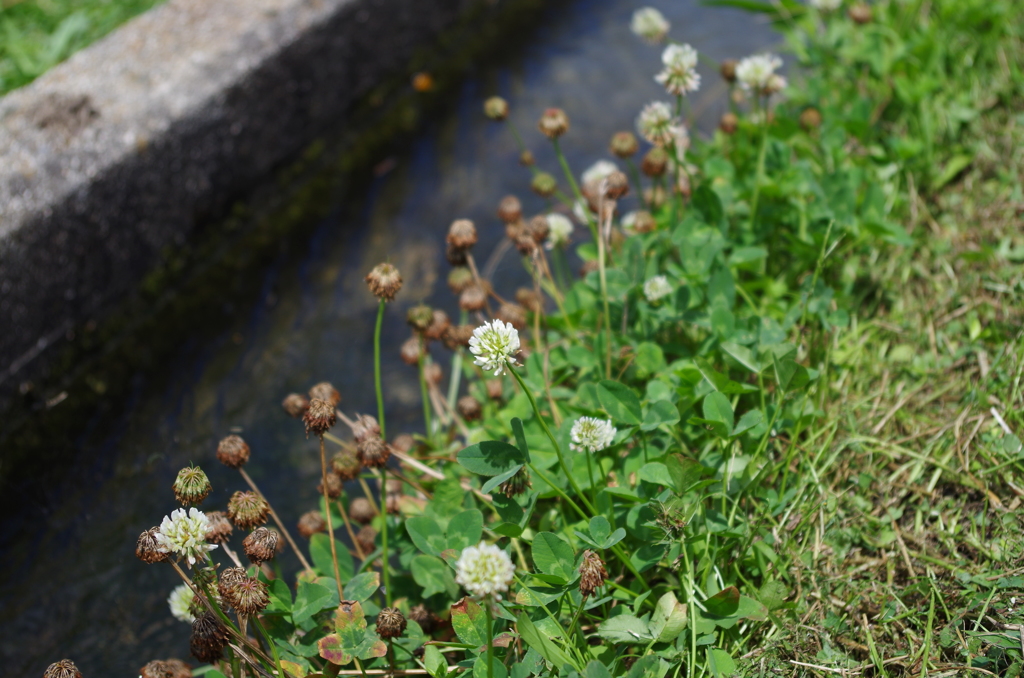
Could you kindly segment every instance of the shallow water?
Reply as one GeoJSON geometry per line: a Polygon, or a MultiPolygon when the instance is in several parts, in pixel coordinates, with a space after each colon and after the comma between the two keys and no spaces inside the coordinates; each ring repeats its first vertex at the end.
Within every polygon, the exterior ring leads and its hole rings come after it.
{"type": "MultiPolygon", "coordinates": [[[[423,430],[416,372],[397,359],[398,346],[409,335],[403,319],[408,306],[424,300],[457,316],[456,304],[445,283],[443,236],[452,218],[474,219],[481,234],[477,257],[484,259],[504,235],[493,211],[500,197],[513,192],[522,198],[526,215],[542,210],[543,202],[528,191],[529,173],[517,165],[518,148],[503,126],[487,122],[479,110],[484,97],[499,93],[510,101],[513,119],[543,168],[555,171],[554,157],[533,126],[541,110],[549,105],[565,108],[573,124],[562,144],[577,174],[606,154],[607,140],[618,129],[630,129],[642,103],[665,96],[651,78],[660,65],[660,50],[643,44],[628,31],[628,18],[638,3],[621,0],[578,0],[548,11],[540,28],[509,49],[503,61],[477,73],[463,85],[448,111],[427,123],[405,152],[387,160],[392,169],[373,181],[365,194],[340,201],[300,247],[287,248],[267,269],[251,272],[261,293],[248,303],[225,308],[231,327],[211,341],[198,331],[183,330],[181,347],[160,373],[137,376],[132,397],[82,431],[65,480],[30,498],[19,515],[5,517],[0,533],[0,663],[6,676],[39,676],[52,660],[71,657],[87,677],[133,675],[148,659],[188,655],[188,626],[170,617],[164,599],[178,581],[169,566],[144,566],[132,554],[137,536],[176,507],[170,487],[177,470],[190,461],[204,466],[215,488],[203,509],[221,508],[243,481],[213,459],[217,441],[231,432],[241,432],[254,451],[248,470],[289,525],[315,504],[320,464],[314,442],[304,439],[301,425],[281,412],[279,402],[289,391],[303,392],[316,381],[328,379],[342,392],[346,412],[375,411],[371,362],[376,306],[361,278],[374,264],[388,259],[399,267],[407,283],[384,319],[384,382],[390,434],[423,430]]],[[[689,42],[712,60],[744,55],[773,44],[771,29],[743,13],[700,6],[695,0],[651,1],[673,22],[672,38],[689,42]]],[[[712,68],[701,66],[704,85],[694,104],[699,130],[710,130],[725,107],[725,91],[712,68]]],[[[528,279],[511,252],[497,264],[495,283],[508,295],[528,279]]],[[[447,366],[448,353],[437,347],[434,356],[447,366]]],[[[282,563],[291,570],[298,562],[288,553],[282,563]]]]}

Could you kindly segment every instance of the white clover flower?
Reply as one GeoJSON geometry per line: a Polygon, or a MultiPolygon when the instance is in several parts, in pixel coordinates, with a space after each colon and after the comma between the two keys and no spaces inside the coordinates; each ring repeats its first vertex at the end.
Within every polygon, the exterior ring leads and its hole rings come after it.
{"type": "Polygon", "coordinates": [[[474,597],[480,599],[491,595],[497,600],[501,600],[501,593],[506,592],[514,577],[515,567],[507,553],[495,545],[481,541],[477,546],[466,547],[455,565],[456,571],[455,581],[462,586],[474,597]]]}
{"type": "Polygon", "coordinates": [[[753,90],[762,94],[768,87],[776,69],[782,67],[782,60],[778,57],[768,53],[743,58],[736,67],[736,76],[743,89],[748,91],[753,90]]]}
{"type": "Polygon", "coordinates": [[[821,11],[831,11],[837,9],[841,4],[843,0],[809,0],[809,4],[813,7],[821,11]]]}
{"type": "Polygon", "coordinates": [[[662,71],[655,76],[655,80],[666,88],[669,93],[675,95],[684,95],[698,90],[700,85],[700,77],[696,70],[698,55],[697,51],[687,44],[677,45],[673,44],[665,48],[662,57],[664,67],[662,71]]]}
{"type": "Polygon", "coordinates": [[[487,371],[494,370],[494,375],[498,376],[506,371],[507,366],[516,364],[515,354],[520,350],[520,342],[517,330],[509,323],[504,323],[498,319],[485,323],[474,330],[473,335],[469,340],[470,351],[476,357],[474,361],[476,365],[483,367],[487,371]]]}
{"type": "Polygon", "coordinates": [[[177,619],[181,621],[190,623],[194,621],[195,617],[191,614],[190,607],[195,597],[195,593],[188,585],[183,583],[174,588],[170,594],[167,600],[172,615],[177,619]]]}
{"type": "Polygon", "coordinates": [[[604,420],[585,416],[578,419],[573,425],[571,431],[570,449],[579,452],[583,451],[596,452],[604,449],[611,445],[618,430],[612,424],[611,420],[604,420]]]}
{"type": "Polygon", "coordinates": [[[608,160],[598,160],[582,174],[581,179],[583,185],[599,182],[620,169],[615,163],[608,160]]]}
{"type": "Polygon", "coordinates": [[[184,509],[177,509],[164,518],[155,537],[158,543],[157,550],[166,553],[175,553],[185,558],[190,566],[205,558],[206,552],[213,550],[218,546],[206,543],[206,535],[210,528],[209,521],[204,513],[193,507],[186,513],[184,509]]]}
{"type": "Polygon", "coordinates": [[[645,296],[649,302],[654,302],[670,294],[673,290],[665,275],[657,275],[644,282],[643,291],[645,296]]]}
{"type": "Polygon", "coordinates": [[[596,216],[590,208],[588,203],[583,200],[578,200],[573,203],[572,213],[580,223],[585,225],[594,220],[596,216]]]}
{"type": "Polygon", "coordinates": [[[646,105],[638,116],[637,123],[637,129],[640,135],[653,144],[661,146],[672,143],[680,123],[673,115],[671,107],[668,103],[657,101],[646,105]]]}
{"type": "Polygon", "coordinates": [[[574,228],[572,222],[562,214],[554,213],[549,213],[547,217],[549,231],[545,247],[550,250],[555,247],[568,245],[574,228]]]}
{"type": "Polygon", "coordinates": [[[651,7],[645,7],[635,11],[632,16],[630,26],[633,33],[650,43],[657,44],[663,41],[670,29],[670,24],[660,11],[651,7]]]}

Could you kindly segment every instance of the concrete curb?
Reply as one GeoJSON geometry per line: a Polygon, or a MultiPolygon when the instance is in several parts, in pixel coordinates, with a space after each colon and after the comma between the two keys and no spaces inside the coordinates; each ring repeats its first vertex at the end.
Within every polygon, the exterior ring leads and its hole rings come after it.
{"type": "Polygon", "coordinates": [[[223,214],[231,202],[341,118],[347,109],[387,74],[404,68],[411,55],[475,4],[473,0],[173,0],[141,16],[0,102],[0,402],[15,392],[20,382],[45,373],[48,354],[71,332],[132,292],[168,248],[186,246],[197,230],[223,214]]]}

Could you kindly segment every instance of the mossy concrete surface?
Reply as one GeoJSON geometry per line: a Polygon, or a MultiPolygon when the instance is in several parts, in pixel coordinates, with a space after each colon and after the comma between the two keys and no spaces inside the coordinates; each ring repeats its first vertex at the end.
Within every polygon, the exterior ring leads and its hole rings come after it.
{"type": "Polygon", "coordinates": [[[478,3],[471,0],[173,0],[135,19],[26,87],[0,99],[0,411],[31,379],[43,376],[76,329],[89,326],[133,291],[170,250],[186,248],[203,228],[219,221],[233,203],[330,127],[344,120],[346,112],[388,74],[405,69],[413,55],[478,3]]]}

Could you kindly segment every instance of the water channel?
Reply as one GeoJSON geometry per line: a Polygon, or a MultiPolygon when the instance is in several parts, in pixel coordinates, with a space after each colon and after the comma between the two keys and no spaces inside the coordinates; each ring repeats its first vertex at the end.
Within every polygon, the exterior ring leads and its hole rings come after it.
{"type": "MultiPolygon", "coordinates": [[[[443,236],[452,218],[473,218],[482,236],[478,252],[489,253],[504,235],[493,212],[500,197],[513,192],[523,199],[526,215],[538,212],[544,204],[528,191],[529,174],[517,164],[518,150],[506,130],[481,116],[481,101],[497,93],[510,101],[512,116],[543,168],[556,170],[553,156],[534,126],[543,108],[556,105],[568,111],[573,127],[562,143],[577,173],[606,156],[611,133],[630,128],[642,104],[665,96],[652,77],[660,65],[660,49],[642,43],[627,27],[636,0],[575,0],[546,10],[542,24],[508,49],[501,61],[479,70],[465,82],[447,109],[425,125],[406,150],[385,161],[366,193],[340,200],[301,246],[286,248],[266,270],[250,271],[261,293],[255,298],[227,309],[231,326],[212,341],[203,333],[184,330],[180,347],[159,373],[138,376],[130,399],[94,421],[69,459],[65,480],[26,501],[18,515],[5,517],[0,533],[0,662],[5,676],[36,676],[55,659],[71,657],[87,677],[134,676],[148,659],[188,656],[189,627],[171,617],[164,599],[178,582],[170,567],[144,565],[132,555],[137,536],[176,507],[170,487],[177,470],[190,461],[204,466],[215,488],[204,509],[222,507],[243,481],[213,459],[218,439],[238,431],[254,449],[248,469],[289,525],[315,504],[320,468],[315,446],[280,408],[281,398],[326,378],[342,392],[345,411],[374,411],[371,331],[377,309],[361,278],[374,264],[388,259],[401,269],[407,284],[384,320],[384,381],[390,432],[423,430],[416,372],[398,359],[398,347],[408,335],[403,316],[410,305],[424,300],[457,316],[456,301],[447,288],[443,236]]],[[[702,6],[695,0],[649,0],[673,23],[672,38],[688,42],[711,59],[740,57],[774,44],[771,28],[740,12],[702,6]]],[[[695,100],[698,131],[709,132],[725,107],[725,90],[713,68],[702,65],[703,88],[695,100]]],[[[510,252],[497,266],[495,280],[508,294],[527,279],[516,256],[510,252]]],[[[286,569],[298,567],[293,555],[284,555],[286,569]]]]}

